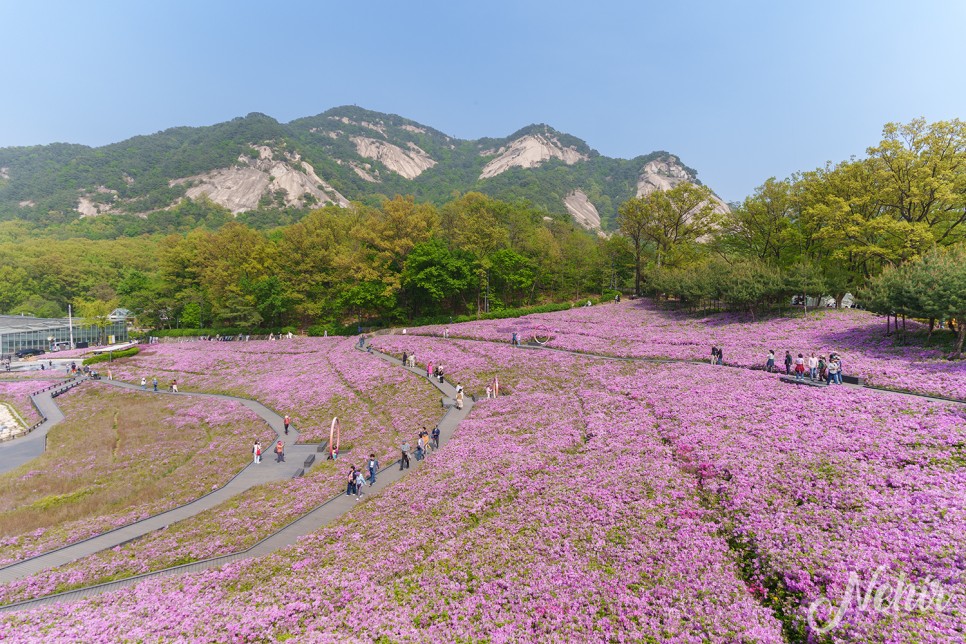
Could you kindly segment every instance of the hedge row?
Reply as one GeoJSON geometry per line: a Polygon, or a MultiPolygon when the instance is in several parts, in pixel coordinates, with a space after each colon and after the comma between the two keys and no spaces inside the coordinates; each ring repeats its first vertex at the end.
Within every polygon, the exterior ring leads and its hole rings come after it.
{"type": "Polygon", "coordinates": [[[133,347],[124,350],[96,355],[89,358],[84,359],[82,363],[84,365],[90,365],[130,356],[136,355],[140,352],[138,347],[133,347]]]}

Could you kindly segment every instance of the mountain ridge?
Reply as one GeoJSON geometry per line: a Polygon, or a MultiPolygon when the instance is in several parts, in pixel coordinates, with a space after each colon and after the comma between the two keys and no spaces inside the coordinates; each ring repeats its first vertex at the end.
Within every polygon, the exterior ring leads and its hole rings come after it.
{"type": "Polygon", "coordinates": [[[626,159],[603,156],[583,140],[543,123],[528,124],[508,136],[461,139],[400,115],[377,112],[354,106],[341,106],[284,123],[258,112],[206,127],[179,126],[97,147],[66,143],[0,148],[0,219],[42,220],[55,213],[64,218],[113,214],[142,215],[175,206],[182,198],[205,196],[235,213],[283,208],[306,209],[327,203],[346,205],[350,200],[373,204],[396,194],[412,194],[417,199],[441,204],[457,193],[476,191],[505,200],[525,200],[554,214],[569,215],[581,226],[596,231],[612,229],[619,203],[644,193],[641,186],[658,190],[683,180],[699,183],[696,171],[665,150],[626,159]]]}

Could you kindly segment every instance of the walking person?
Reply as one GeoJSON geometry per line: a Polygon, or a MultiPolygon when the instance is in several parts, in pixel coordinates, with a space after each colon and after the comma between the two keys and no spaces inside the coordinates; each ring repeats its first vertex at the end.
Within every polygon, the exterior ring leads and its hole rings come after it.
{"type": "Polygon", "coordinates": [[[808,359],[809,376],[812,381],[816,380],[818,376],[818,360],[813,351],[808,359]]]}
{"type": "Polygon", "coordinates": [[[425,456],[425,451],[423,433],[419,433],[417,440],[417,447],[415,455],[417,461],[421,461],[425,456]]]}
{"type": "Polygon", "coordinates": [[[356,465],[349,466],[349,481],[345,487],[345,496],[351,496],[356,493],[356,465]]]}
{"type": "Polygon", "coordinates": [[[281,463],[285,462],[284,455],[284,444],[282,440],[278,440],[276,444],[275,448],[277,463],[281,463]]]}
{"type": "Polygon", "coordinates": [[[722,347],[718,347],[717,352],[717,362],[718,366],[723,365],[723,349],[722,347]]]}
{"type": "Polygon", "coordinates": [[[824,356],[819,356],[818,362],[819,378],[821,380],[825,380],[827,376],[827,365],[826,360],[824,356]]]}
{"type": "Polygon", "coordinates": [[[141,388],[142,390],[146,390],[147,381],[145,377],[142,377],[140,383],[141,388]]]}
{"type": "Polygon", "coordinates": [[[434,449],[439,449],[440,430],[438,426],[435,426],[432,432],[432,438],[434,446],[434,449]]]}
{"type": "Polygon", "coordinates": [[[427,378],[431,378],[434,375],[433,366],[431,362],[427,362],[426,373],[427,378]]]}
{"type": "Polygon", "coordinates": [[[286,414],[286,415],[283,420],[284,430],[284,434],[288,435],[291,422],[290,416],[286,414]]]}
{"type": "Polygon", "coordinates": [[[170,384],[170,391],[174,393],[178,393],[177,383],[177,379],[172,379],[171,383],[170,384]]]}
{"type": "Polygon", "coordinates": [[[153,377],[152,379],[153,391],[156,392],[158,391],[158,382],[157,377],[153,377]]]}
{"type": "Polygon", "coordinates": [[[784,359],[784,363],[785,367],[786,375],[790,375],[793,362],[793,359],[789,351],[786,350],[786,353],[784,359]]]}
{"type": "Polygon", "coordinates": [[[408,441],[404,441],[400,447],[401,451],[400,468],[400,472],[404,469],[408,469],[410,466],[410,459],[409,454],[411,449],[408,441]]]}
{"type": "Polygon", "coordinates": [[[458,391],[456,398],[456,407],[459,411],[463,409],[464,398],[463,391],[458,391]]]}
{"type": "Polygon", "coordinates": [[[797,358],[795,360],[795,377],[796,381],[804,382],[805,362],[803,354],[799,353],[797,358]]]}
{"type": "Polygon", "coordinates": [[[711,348],[711,362],[709,362],[713,365],[717,364],[717,351],[718,351],[717,347],[713,345],[711,348]]]}
{"type": "Polygon", "coordinates": [[[771,374],[774,370],[775,364],[775,353],[773,350],[769,350],[767,359],[766,360],[766,371],[771,374]]]}
{"type": "Polygon", "coordinates": [[[826,385],[830,385],[833,383],[840,384],[837,379],[838,367],[838,363],[833,353],[830,357],[827,367],[826,385]]]}
{"type": "Polygon", "coordinates": [[[367,462],[367,467],[369,475],[369,485],[371,486],[375,485],[377,473],[379,468],[379,464],[374,453],[371,453],[367,462]]]}
{"type": "Polygon", "coordinates": [[[261,446],[260,441],[256,439],[253,445],[253,451],[252,449],[253,457],[253,463],[256,464],[260,463],[261,459],[261,446]]]}
{"type": "Polygon", "coordinates": [[[363,488],[367,483],[361,469],[356,471],[355,486],[356,500],[358,501],[364,495],[363,488]]]}

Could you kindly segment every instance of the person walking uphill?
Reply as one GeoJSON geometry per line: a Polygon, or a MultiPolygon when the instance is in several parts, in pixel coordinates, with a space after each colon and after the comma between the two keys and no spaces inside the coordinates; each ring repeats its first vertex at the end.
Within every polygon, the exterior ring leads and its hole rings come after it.
{"type": "Polygon", "coordinates": [[[285,462],[284,455],[284,444],[282,440],[279,440],[276,444],[275,448],[276,456],[276,462],[281,463],[285,462]]]}
{"type": "Polygon", "coordinates": [[[291,422],[289,415],[286,415],[283,420],[284,428],[284,432],[287,436],[288,435],[291,422]]]}

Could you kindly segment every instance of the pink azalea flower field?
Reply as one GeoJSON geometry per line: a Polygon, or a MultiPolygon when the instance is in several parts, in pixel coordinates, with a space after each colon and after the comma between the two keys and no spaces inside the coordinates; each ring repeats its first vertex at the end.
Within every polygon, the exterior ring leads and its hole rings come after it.
{"type": "MultiPolygon", "coordinates": [[[[437,389],[416,377],[354,349],[352,341],[342,338],[243,343],[193,342],[154,345],[137,356],[109,364],[115,379],[139,382],[142,375],[159,379],[159,388],[166,387],[172,378],[178,380],[180,390],[222,393],[256,399],[281,414],[289,413],[302,435],[316,441],[328,440],[331,417],[338,414],[342,425],[340,458],[337,464],[320,457],[303,478],[275,482],[253,488],[215,508],[119,547],[0,587],[0,602],[8,603],[242,550],[345,489],[344,474],[351,464],[360,465],[369,453],[375,453],[382,464],[398,458],[398,446],[405,437],[414,443],[417,429],[433,425],[442,414],[437,389]]],[[[244,445],[246,459],[250,453],[250,439],[244,445]]]]}
{"type": "MultiPolygon", "coordinates": [[[[381,335],[373,343],[388,350],[416,351],[418,361],[442,361],[451,377],[476,390],[499,375],[504,396],[479,403],[448,444],[423,467],[330,526],[263,560],[237,562],[220,570],[148,582],[110,595],[3,618],[0,635],[13,641],[179,641],[574,642],[959,642],[966,627],[966,415],[962,406],[873,391],[795,387],[766,374],[694,364],[631,363],[456,340],[381,335]],[[852,573],[867,581],[877,568],[889,579],[937,583],[953,600],[944,611],[849,611],[838,628],[824,635],[812,630],[806,618],[809,604],[827,596],[835,605],[852,573]]],[[[245,521],[212,532],[226,539],[245,521]]],[[[247,521],[268,521],[264,511],[247,521]]]]}
{"type": "MultiPolygon", "coordinates": [[[[781,366],[785,351],[828,356],[833,350],[841,355],[845,374],[863,377],[872,385],[966,400],[966,360],[952,362],[945,360],[941,350],[912,346],[896,346],[893,337],[886,336],[885,318],[864,311],[821,309],[809,313],[807,317],[785,317],[753,322],[745,315],[721,314],[700,318],[668,311],[649,301],[637,300],[503,320],[488,320],[444,326],[431,326],[410,330],[415,334],[440,335],[448,328],[450,336],[509,342],[515,331],[524,343],[536,337],[548,339],[547,346],[616,356],[662,358],[685,360],[709,360],[711,345],[723,347],[725,364],[763,368],[769,349],[776,351],[776,362],[781,366]]],[[[909,321],[908,330],[920,329],[922,325],[909,321]]]]}

